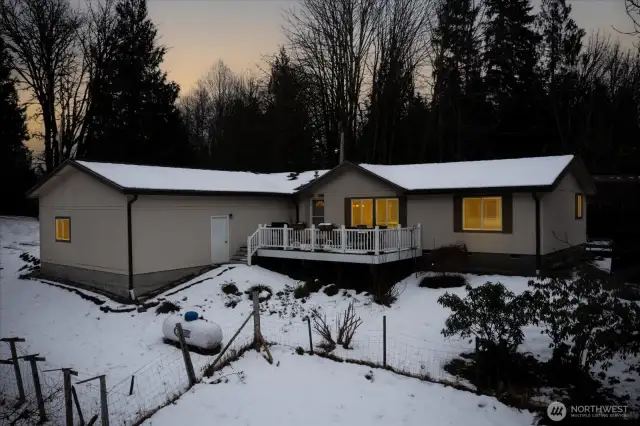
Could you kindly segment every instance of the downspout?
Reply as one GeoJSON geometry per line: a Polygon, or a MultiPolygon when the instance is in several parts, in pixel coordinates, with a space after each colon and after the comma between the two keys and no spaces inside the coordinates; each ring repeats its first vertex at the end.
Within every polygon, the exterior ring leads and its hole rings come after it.
{"type": "Polygon", "coordinates": [[[542,261],[541,260],[541,220],[540,201],[540,197],[536,192],[532,192],[532,196],[534,200],[535,204],[535,244],[536,266],[536,275],[539,276],[540,274],[542,261]]]}
{"type": "Polygon", "coordinates": [[[133,258],[132,235],[132,224],[131,207],[134,202],[138,199],[138,195],[134,194],[131,199],[127,200],[127,231],[128,265],[128,287],[130,300],[135,301],[136,299],[134,290],[133,269],[133,258]]]}

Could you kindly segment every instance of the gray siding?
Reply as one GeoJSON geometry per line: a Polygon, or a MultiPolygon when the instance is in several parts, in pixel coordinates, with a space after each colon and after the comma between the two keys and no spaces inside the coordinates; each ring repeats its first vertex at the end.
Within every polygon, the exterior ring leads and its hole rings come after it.
{"type": "MultiPolygon", "coordinates": [[[[381,181],[368,175],[363,172],[347,168],[345,168],[330,179],[313,188],[313,194],[324,194],[325,210],[325,222],[332,223],[340,225],[345,224],[345,207],[344,198],[392,197],[396,197],[399,195],[395,189],[381,181]]],[[[306,194],[300,198],[300,221],[309,224],[311,220],[310,213],[310,202],[312,195],[306,194]]]]}
{"type": "Polygon", "coordinates": [[[586,227],[587,217],[586,196],[583,219],[575,219],[575,195],[583,192],[572,174],[567,173],[556,188],[554,192],[544,195],[541,200],[541,208],[542,212],[541,219],[541,254],[547,254],[570,247],[586,243],[587,236],[586,227]]]}
{"type": "Polygon", "coordinates": [[[254,233],[259,225],[277,221],[289,222],[295,220],[295,206],[289,197],[235,197],[213,196],[204,197],[166,196],[141,196],[132,206],[133,262],[134,274],[145,274],[155,272],[206,266],[211,263],[210,221],[212,216],[233,215],[229,222],[229,250],[231,255],[247,242],[247,237],[254,233]]]}
{"type": "Polygon", "coordinates": [[[53,264],[113,274],[128,274],[127,250],[126,197],[90,176],[75,169],[69,167],[49,184],[39,199],[40,239],[41,260],[43,264],[53,264]],[[70,216],[70,243],[55,241],[55,216],[70,216]]]}
{"type": "Polygon", "coordinates": [[[509,234],[505,233],[477,232],[454,232],[453,215],[453,195],[409,196],[407,202],[407,219],[409,225],[420,223],[422,228],[422,241],[423,249],[430,250],[445,245],[457,243],[464,243],[469,251],[476,252],[528,255],[535,254],[535,205],[531,194],[517,193],[513,195],[513,232],[509,234]]]}

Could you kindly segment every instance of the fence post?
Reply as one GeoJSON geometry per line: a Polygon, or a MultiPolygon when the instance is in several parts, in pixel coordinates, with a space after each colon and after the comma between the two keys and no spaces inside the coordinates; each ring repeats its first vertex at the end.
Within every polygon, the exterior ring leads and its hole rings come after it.
{"type": "Polygon", "coordinates": [[[341,225],[341,250],[344,254],[346,251],[347,246],[346,239],[346,234],[347,236],[345,225],[341,225]]]}
{"type": "Polygon", "coordinates": [[[191,387],[196,383],[195,375],[192,364],[189,351],[186,343],[184,339],[184,335],[182,326],[180,323],[176,323],[176,328],[184,360],[189,382],[189,386],[191,387]]]}
{"type": "Polygon", "coordinates": [[[289,238],[289,234],[287,224],[284,224],[283,229],[283,250],[287,250],[288,242],[289,238]]]}
{"type": "Polygon", "coordinates": [[[254,345],[256,350],[260,350],[261,341],[260,337],[261,337],[260,323],[259,300],[259,294],[257,290],[254,290],[252,294],[253,304],[253,309],[254,331],[254,345]]]}
{"type": "Polygon", "coordinates": [[[379,255],[380,250],[379,227],[377,224],[374,229],[374,251],[376,255],[379,255]]]}
{"type": "Polygon", "coordinates": [[[44,402],[39,375],[37,367],[37,362],[42,361],[46,361],[46,359],[42,357],[38,357],[37,354],[32,355],[28,355],[23,358],[30,363],[31,370],[39,413],[40,418],[38,422],[43,423],[46,421],[46,415],[44,402]]]}
{"type": "Polygon", "coordinates": [[[8,342],[10,346],[11,358],[14,368],[17,384],[19,396],[18,401],[21,403],[25,401],[25,394],[19,362],[19,359],[17,355],[16,344],[18,342],[25,342],[25,339],[17,337],[12,338],[6,338],[0,339],[0,341],[8,342]]]}
{"type": "Polygon", "coordinates": [[[387,315],[383,316],[383,366],[386,367],[387,365],[386,352],[387,354],[386,345],[386,338],[387,334],[386,329],[386,316],[387,315]]]}
{"type": "Polygon", "coordinates": [[[61,369],[63,373],[64,393],[65,404],[66,422],[66,426],[74,426],[73,411],[72,389],[71,380],[71,374],[76,375],[78,373],[68,368],[61,369]]]}
{"type": "Polygon", "coordinates": [[[109,426],[108,400],[107,390],[106,385],[106,375],[99,376],[100,390],[101,416],[101,422],[102,426],[109,426]]]}
{"type": "Polygon", "coordinates": [[[76,410],[78,414],[80,422],[80,426],[84,426],[85,424],[84,418],[81,409],[76,390],[74,386],[72,384],[71,388],[72,390],[72,394],[76,408],[76,410]]]}
{"type": "Polygon", "coordinates": [[[307,318],[308,328],[309,340],[310,350],[310,354],[314,356],[314,352],[312,338],[311,319],[309,315],[307,318]]]}
{"type": "Polygon", "coordinates": [[[135,375],[132,375],[130,386],[129,392],[129,396],[131,396],[133,394],[134,386],[135,375]]]}

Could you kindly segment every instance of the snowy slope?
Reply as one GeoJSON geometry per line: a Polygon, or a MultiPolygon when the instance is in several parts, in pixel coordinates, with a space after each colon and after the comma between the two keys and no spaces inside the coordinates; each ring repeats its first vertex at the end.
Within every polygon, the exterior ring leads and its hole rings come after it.
{"type": "MultiPolygon", "coordinates": [[[[179,350],[162,342],[161,325],[167,314],[156,315],[155,311],[119,313],[101,311],[100,307],[118,308],[123,307],[102,296],[83,292],[104,302],[100,306],[70,291],[35,281],[17,279],[22,263],[18,256],[23,252],[38,255],[38,222],[32,219],[0,218],[0,337],[19,336],[28,340],[19,347],[21,353],[39,353],[47,359],[42,368],[72,367],[81,372],[77,380],[105,373],[109,389],[123,381],[125,392],[121,399],[128,401],[128,381],[135,375],[136,396],[145,396],[161,390],[169,396],[181,388],[185,377],[179,350]]],[[[349,291],[330,297],[320,291],[304,301],[293,299],[289,291],[298,284],[295,280],[255,266],[229,265],[211,271],[158,297],[180,304],[181,312],[196,310],[206,318],[221,324],[225,344],[250,313],[252,304],[244,291],[257,284],[269,286],[273,294],[270,300],[261,303],[261,330],[267,340],[292,347],[301,346],[308,350],[308,327],[303,318],[315,307],[325,314],[331,324],[352,300],[363,323],[356,335],[353,350],[337,348],[337,354],[348,358],[382,362],[382,316],[387,318],[387,360],[390,366],[417,374],[428,374],[437,379],[453,380],[442,368],[447,361],[472,348],[471,342],[454,339],[445,340],[440,333],[449,312],[437,304],[437,298],[447,290],[420,289],[417,284],[422,276],[411,275],[398,284],[401,292],[398,301],[390,308],[372,304],[366,295],[349,291]],[[234,283],[242,295],[229,297],[221,289],[227,283],[234,283]],[[235,302],[235,307],[227,307],[231,302],[235,302]]],[[[548,339],[536,326],[525,329],[526,339],[520,350],[533,352],[542,358],[549,357],[548,339]]],[[[527,277],[482,276],[468,275],[469,281],[474,287],[488,281],[501,281],[518,293],[527,287],[527,277]]],[[[623,380],[615,387],[620,391],[640,396],[640,387],[637,381],[623,380]]],[[[193,362],[199,372],[212,358],[192,353],[193,362]]],[[[154,404],[164,402],[163,396],[145,399],[145,407],[155,408],[154,404]]],[[[249,341],[253,332],[249,325],[240,335],[239,341],[249,341]]],[[[0,343],[0,358],[8,358],[8,345],[0,343]]],[[[611,372],[622,373],[626,364],[618,361],[611,372]]],[[[125,414],[130,415],[137,411],[126,407],[125,414]]],[[[448,291],[463,295],[463,288],[448,291]]],[[[309,389],[312,384],[304,384],[303,389],[309,389]]],[[[318,344],[318,337],[314,334],[314,342],[318,344]]],[[[88,398],[95,401],[95,393],[88,398]]]]}
{"type": "Polygon", "coordinates": [[[533,415],[507,407],[493,398],[460,391],[447,387],[397,375],[383,370],[371,371],[368,367],[335,362],[317,357],[295,355],[289,348],[274,348],[273,354],[280,364],[269,365],[257,352],[249,352],[231,367],[219,372],[213,379],[228,376],[217,384],[199,384],[173,404],[161,410],[143,424],[149,426],[169,426],[200,423],[204,418],[208,424],[231,426],[258,425],[304,425],[308,426],[349,425],[357,426],[424,425],[524,426],[533,424],[533,415]]]}

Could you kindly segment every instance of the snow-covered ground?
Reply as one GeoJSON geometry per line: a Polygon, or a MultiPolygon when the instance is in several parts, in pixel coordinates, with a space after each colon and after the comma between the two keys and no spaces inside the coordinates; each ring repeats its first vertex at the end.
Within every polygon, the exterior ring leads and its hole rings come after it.
{"type": "Polygon", "coordinates": [[[458,391],[453,388],[405,377],[380,369],[373,370],[364,366],[335,362],[321,358],[295,354],[292,349],[279,346],[273,348],[273,355],[277,362],[270,366],[257,352],[249,352],[237,362],[195,387],[173,404],[161,410],[143,424],[147,426],[170,426],[193,423],[206,419],[209,424],[230,426],[253,425],[303,425],[314,426],[337,425],[416,425],[429,424],[441,426],[450,425],[504,426],[532,425],[534,419],[532,413],[507,407],[494,398],[458,391]]]}
{"type": "MultiPolygon", "coordinates": [[[[117,424],[129,424],[139,414],[151,411],[187,387],[181,351],[162,342],[161,325],[167,314],[157,315],[154,308],[146,312],[106,313],[99,309],[123,307],[101,296],[84,291],[102,302],[100,306],[70,291],[38,281],[17,279],[24,262],[18,257],[24,252],[38,256],[38,222],[32,219],[0,217],[0,337],[22,337],[27,340],[19,346],[20,354],[37,353],[47,358],[41,369],[69,367],[79,371],[75,381],[106,373],[111,412],[118,419],[117,424]],[[132,375],[134,379],[133,394],[129,395],[132,375]]],[[[308,325],[303,319],[315,307],[325,314],[331,324],[352,300],[363,323],[356,335],[353,350],[336,349],[337,355],[382,363],[382,323],[385,315],[387,324],[387,363],[395,368],[441,380],[456,381],[441,368],[449,360],[473,347],[471,342],[443,338],[440,332],[449,313],[438,304],[436,299],[446,291],[418,288],[421,275],[411,275],[399,283],[401,294],[391,309],[373,304],[365,294],[346,290],[331,298],[320,291],[304,301],[294,299],[290,291],[298,282],[280,274],[254,266],[232,265],[215,269],[156,298],[180,304],[181,311],[194,310],[221,325],[225,343],[250,314],[252,303],[244,291],[254,285],[266,285],[272,289],[271,299],[261,303],[261,330],[267,340],[288,347],[309,347],[308,325]],[[222,286],[234,282],[242,296],[227,296],[222,291],[222,286]]],[[[232,366],[234,370],[246,370],[248,385],[232,385],[234,398],[241,398],[235,389],[244,389],[242,401],[231,405],[218,403],[223,385],[209,386],[218,390],[197,391],[166,411],[171,413],[176,407],[203,404],[198,410],[212,410],[207,417],[228,416],[230,424],[252,424],[246,416],[234,421],[236,412],[244,407],[269,405],[266,395],[272,392],[287,403],[279,408],[282,412],[303,413],[331,422],[331,417],[320,416],[323,407],[340,406],[339,398],[349,393],[356,399],[374,392],[382,398],[395,386],[407,386],[404,397],[393,398],[393,403],[416,407],[435,401],[430,413],[421,408],[413,415],[407,408],[406,421],[411,424],[435,411],[459,411],[492,420],[489,424],[520,424],[526,417],[518,417],[520,422],[509,423],[501,414],[506,408],[485,410],[474,400],[464,392],[392,376],[389,372],[374,372],[384,378],[375,392],[364,387],[373,385],[361,377],[365,367],[351,365],[332,365],[330,361],[308,357],[290,356],[288,350],[273,349],[281,370],[269,366],[253,352],[232,366]],[[319,377],[341,377],[334,389],[346,389],[326,400],[311,397],[319,377]],[[260,379],[283,382],[272,391],[260,379]],[[295,402],[308,392],[307,405],[295,402]],[[363,381],[361,395],[353,389],[359,381],[363,381]],[[409,394],[415,394],[414,406],[409,401],[409,394]],[[209,397],[199,395],[207,392],[219,392],[209,397]],[[446,407],[446,400],[454,398],[456,402],[446,407]],[[418,395],[432,395],[418,401],[418,395]],[[284,369],[286,375],[274,377],[284,369]],[[325,373],[310,373],[316,369],[325,373]]],[[[550,354],[547,338],[535,327],[528,327],[521,350],[531,352],[545,360],[550,354]]],[[[473,286],[499,280],[516,292],[524,290],[530,277],[469,276],[473,286]]],[[[97,389],[78,384],[78,394],[90,411],[96,409],[97,389]]],[[[198,375],[214,357],[191,354],[198,375]]],[[[640,396],[638,383],[623,380],[618,389],[640,396]]],[[[240,335],[234,349],[250,341],[253,331],[250,323],[240,335]]],[[[360,402],[350,400],[344,404],[355,419],[360,402]]],[[[367,403],[370,408],[361,410],[362,419],[373,418],[375,403],[367,403]]],[[[150,424],[168,424],[163,410],[150,424]]],[[[0,342],[0,358],[8,358],[9,346],[0,342]]],[[[0,377],[10,377],[9,366],[0,365],[0,377]]],[[[396,418],[387,418],[386,423],[403,422],[401,411],[396,418]]],[[[619,373],[625,369],[625,363],[617,362],[613,371],[619,373]]],[[[464,288],[447,290],[464,296],[464,288]]],[[[331,386],[328,380],[319,384],[320,388],[331,386]]],[[[313,333],[314,343],[318,343],[318,336],[313,333]]]]}

